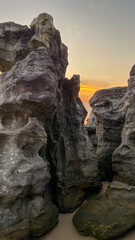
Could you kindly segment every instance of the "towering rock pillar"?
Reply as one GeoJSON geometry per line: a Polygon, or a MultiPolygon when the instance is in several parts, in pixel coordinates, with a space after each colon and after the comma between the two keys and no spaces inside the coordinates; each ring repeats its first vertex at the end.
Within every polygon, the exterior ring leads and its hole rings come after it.
{"type": "Polygon", "coordinates": [[[97,160],[94,148],[89,138],[86,128],[84,128],[84,121],[87,113],[78,95],[80,88],[80,79],[79,75],[73,75],[72,80],[65,79],[61,79],[59,87],[60,92],[58,105],[56,113],[54,116],[52,124],[50,138],[48,144],[50,158],[53,174],[53,184],[55,195],[55,201],[59,208],[61,212],[65,212],[72,211],[76,208],[81,204],[85,197],[86,192],[97,191],[101,186],[100,180],[98,175],[98,171],[97,160]]]}

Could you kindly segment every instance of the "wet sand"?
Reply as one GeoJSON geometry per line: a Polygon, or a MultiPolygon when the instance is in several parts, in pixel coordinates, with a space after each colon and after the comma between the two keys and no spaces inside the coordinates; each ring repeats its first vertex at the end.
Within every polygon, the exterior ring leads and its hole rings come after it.
{"type": "MultiPolygon", "coordinates": [[[[66,214],[60,214],[59,217],[59,221],[58,225],[49,232],[44,236],[39,238],[33,239],[36,240],[95,240],[95,238],[82,236],[79,234],[75,228],[72,223],[72,218],[74,214],[74,213],[66,214]]],[[[128,234],[127,235],[117,239],[115,240],[135,240],[135,231],[133,231],[128,234]]]]}

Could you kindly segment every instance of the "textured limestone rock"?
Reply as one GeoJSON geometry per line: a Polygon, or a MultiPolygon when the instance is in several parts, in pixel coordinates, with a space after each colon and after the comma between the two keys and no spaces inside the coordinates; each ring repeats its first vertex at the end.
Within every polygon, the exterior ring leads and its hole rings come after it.
{"type": "Polygon", "coordinates": [[[59,31],[55,29],[53,23],[53,19],[49,14],[43,13],[33,20],[31,24],[31,28],[10,22],[0,24],[0,71],[4,72],[7,71],[13,67],[17,61],[24,59],[31,51],[35,50],[40,47],[44,47],[44,48],[48,49],[48,53],[50,56],[54,64],[57,65],[57,69],[59,70],[59,76],[64,77],[66,69],[68,63],[67,58],[67,47],[62,43],[59,31]]]}
{"type": "MultiPolygon", "coordinates": [[[[52,204],[50,192],[50,183],[51,177],[50,172],[50,168],[45,156],[42,158],[40,153],[42,148],[46,149],[46,142],[47,136],[43,124],[46,118],[51,118],[57,106],[58,84],[60,79],[65,75],[67,64],[67,50],[66,45],[62,44],[59,32],[55,30],[50,38],[49,47],[41,46],[37,44],[33,49],[30,49],[27,44],[35,34],[34,31],[25,26],[18,25],[13,23],[5,23],[0,26],[0,70],[5,71],[10,70],[0,75],[0,153],[0,240],[23,240],[30,239],[30,236],[38,236],[43,234],[54,226],[58,221],[58,210],[56,206],[52,204]]],[[[33,29],[38,32],[36,23],[33,23],[33,29]]],[[[46,21],[41,27],[46,29],[46,21]]]]}
{"type": "Polygon", "coordinates": [[[120,236],[124,234],[135,226],[135,203],[134,205],[135,197],[135,187],[123,183],[117,182],[112,182],[110,186],[108,186],[107,191],[102,195],[96,196],[81,207],[78,211],[73,218],[73,222],[78,231],[83,235],[88,236],[92,236],[99,240],[108,240],[115,239],[120,236]]]}
{"type": "Polygon", "coordinates": [[[17,62],[15,66],[9,71],[2,74],[0,78],[0,85],[1,83],[0,92],[0,108],[6,109],[10,112],[10,109],[23,112],[24,110],[28,112],[30,116],[37,116],[42,118],[46,115],[47,116],[53,113],[56,106],[56,95],[57,91],[58,79],[59,79],[57,70],[50,57],[46,49],[41,47],[36,50],[31,52],[23,61],[17,62]]]}
{"type": "Polygon", "coordinates": [[[74,75],[70,80],[66,79],[62,79],[59,85],[59,102],[56,113],[54,116],[48,143],[49,155],[52,170],[53,182],[53,192],[55,192],[55,200],[61,212],[68,212],[74,210],[84,200],[85,194],[86,189],[90,191],[99,189],[101,185],[98,175],[97,162],[96,155],[92,144],[88,136],[87,130],[83,126],[84,121],[86,116],[86,111],[78,95],[80,87],[80,80],[78,75],[74,75]]]}
{"type": "Polygon", "coordinates": [[[28,117],[24,109],[24,113],[9,111],[11,112],[1,111],[0,142],[0,215],[0,240],[13,240],[28,239],[32,236],[36,236],[41,235],[54,226],[58,221],[58,209],[52,204],[47,190],[50,179],[49,167],[47,161],[45,161],[39,156],[38,152],[40,148],[46,145],[46,135],[42,124],[34,117],[28,117]]]}
{"type": "Polygon", "coordinates": [[[27,26],[23,26],[12,22],[8,22],[4,23],[0,23],[0,71],[4,72],[7,71],[16,63],[17,59],[21,57],[20,54],[20,52],[26,45],[30,40],[34,34],[33,30],[28,28],[27,26]]]}
{"type": "Polygon", "coordinates": [[[0,235],[2,240],[9,239],[13,239],[17,240],[22,239],[29,239],[30,235],[35,236],[43,234],[55,225],[58,221],[58,210],[52,203],[48,193],[48,185],[51,178],[47,161],[42,159],[38,153],[41,148],[46,145],[46,134],[41,120],[50,115],[54,112],[58,77],[58,73],[45,48],[39,48],[32,52],[23,60],[19,62],[9,71],[0,75],[0,139],[1,137],[0,146],[1,144],[0,153],[0,184],[1,188],[0,195],[0,235]]]}
{"type": "Polygon", "coordinates": [[[50,37],[55,31],[54,25],[53,22],[53,17],[46,13],[43,13],[38,16],[38,17],[33,20],[30,26],[34,30],[35,34],[32,38],[28,44],[29,48],[35,49],[36,48],[40,46],[46,46],[44,47],[49,48],[50,42],[50,37]]]}
{"type": "Polygon", "coordinates": [[[113,170],[115,173],[115,179],[118,179],[131,185],[135,185],[135,168],[134,164],[135,154],[135,103],[135,66],[133,66],[130,73],[130,77],[128,81],[128,87],[127,94],[125,98],[126,112],[126,118],[122,133],[122,141],[120,145],[115,151],[113,155],[113,170]]]}
{"type": "Polygon", "coordinates": [[[105,89],[97,91],[94,95],[90,100],[90,106],[93,108],[93,112],[95,116],[96,120],[96,132],[98,140],[97,153],[98,160],[100,173],[102,179],[104,180],[108,180],[112,179],[113,174],[112,169],[112,154],[114,150],[118,147],[121,142],[121,133],[125,118],[125,107],[122,100],[126,93],[127,89],[126,87],[115,87],[117,88],[105,89]]]}

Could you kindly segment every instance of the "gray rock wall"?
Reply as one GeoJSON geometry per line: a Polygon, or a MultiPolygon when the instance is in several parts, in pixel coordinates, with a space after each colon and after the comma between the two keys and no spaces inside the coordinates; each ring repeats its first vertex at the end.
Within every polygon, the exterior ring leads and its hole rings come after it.
{"type": "Polygon", "coordinates": [[[125,118],[125,108],[124,104],[122,100],[126,93],[127,89],[126,87],[115,87],[117,88],[106,89],[100,90],[96,92],[90,100],[90,105],[93,109],[93,113],[95,116],[96,122],[95,120],[96,126],[96,134],[98,139],[97,152],[96,150],[97,155],[99,168],[102,181],[103,180],[111,180],[113,176],[112,165],[112,154],[114,150],[118,147],[121,142],[121,132],[124,124],[125,118]]]}
{"type": "Polygon", "coordinates": [[[125,100],[126,110],[126,117],[124,126],[122,132],[122,141],[120,145],[115,151],[113,154],[113,170],[115,173],[115,179],[117,179],[123,182],[125,182],[131,185],[135,185],[135,176],[134,172],[135,168],[134,169],[135,149],[135,100],[135,93],[134,95],[135,89],[135,66],[133,66],[130,73],[130,77],[128,81],[128,88],[126,96],[124,100],[125,100]]]}

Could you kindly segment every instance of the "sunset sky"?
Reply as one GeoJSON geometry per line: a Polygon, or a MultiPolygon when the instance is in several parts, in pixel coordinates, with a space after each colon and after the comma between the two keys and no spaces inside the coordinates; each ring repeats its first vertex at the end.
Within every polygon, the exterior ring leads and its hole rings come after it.
{"type": "Polygon", "coordinates": [[[11,21],[17,22],[17,23],[30,25],[32,19],[38,15],[39,13],[46,12],[53,15],[55,27],[60,30],[61,34],[62,40],[68,47],[69,59],[69,65],[67,71],[67,77],[70,77],[74,74],[80,74],[81,78],[81,90],[80,95],[84,103],[88,110],[88,101],[94,92],[98,89],[110,87],[114,86],[127,85],[127,81],[131,67],[135,62],[135,0],[25,0],[21,1],[17,0],[0,0],[0,22],[11,21]]]}

